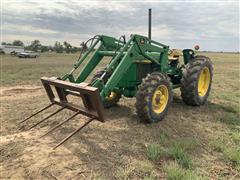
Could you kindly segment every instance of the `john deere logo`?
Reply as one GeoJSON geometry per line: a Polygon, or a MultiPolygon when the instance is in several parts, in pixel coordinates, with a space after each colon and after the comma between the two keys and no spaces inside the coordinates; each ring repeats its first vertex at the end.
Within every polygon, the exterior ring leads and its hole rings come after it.
{"type": "Polygon", "coordinates": [[[140,39],[140,44],[144,44],[145,42],[145,40],[144,39],[140,39]]]}

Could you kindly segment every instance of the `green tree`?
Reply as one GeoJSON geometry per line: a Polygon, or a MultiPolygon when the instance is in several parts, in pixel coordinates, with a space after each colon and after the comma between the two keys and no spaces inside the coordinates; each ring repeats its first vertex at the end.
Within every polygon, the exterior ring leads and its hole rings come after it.
{"type": "Polygon", "coordinates": [[[45,52],[49,51],[49,47],[47,46],[42,45],[41,48],[41,52],[45,52]]]}
{"type": "Polygon", "coordinates": [[[62,43],[64,44],[66,53],[70,53],[72,50],[72,46],[68,43],[65,41],[62,43]]]}
{"type": "Polygon", "coordinates": [[[3,42],[2,41],[1,45],[13,45],[11,43],[3,42]]]}
{"type": "Polygon", "coordinates": [[[72,53],[77,53],[75,52],[79,51],[79,48],[75,47],[72,47],[71,52],[72,53]]]}
{"type": "Polygon", "coordinates": [[[22,41],[18,40],[14,40],[12,44],[12,45],[17,46],[24,46],[24,43],[22,41]]]}
{"type": "Polygon", "coordinates": [[[35,40],[33,41],[32,41],[29,47],[32,51],[36,51],[41,50],[41,46],[42,46],[39,40],[35,40]]]}
{"type": "Polygon", "coordinates": [[[54,46],[54,50],[58,53],[63,53],[64,48],[63,47],[63,46],[60,42],[56,41],[54,46]]]}

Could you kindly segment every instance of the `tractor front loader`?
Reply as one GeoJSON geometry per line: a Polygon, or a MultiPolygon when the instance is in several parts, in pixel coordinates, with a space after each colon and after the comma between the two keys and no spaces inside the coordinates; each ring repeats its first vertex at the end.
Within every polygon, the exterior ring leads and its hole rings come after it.
{"type": "Polygon", "coordinates": [[[61,77],[40,78],[50,100],[51,104],[37,112],[28,118],[22,121],[23,122],[53,105],[58,105],[62,107],[59,110],[48,116],[33,126],[34,127],[45,120],[64,109],[69,109],[75,112],[72,116],[51,129],[47,134],[73,118],[79,114],[89,117],[89,119],[84,125],[80,127],[59,143],[56,148],[76,133],[93,120],[104,121],[103,109],[116,105],[121,96],[130,97],[136,97],[136,112],[138,116],[142,121],[150,123],[162,120],[166,115],[172,99],[172,90],[176,88],[180,88],[183,101],[189,105],[198,106],[205,103],[210,91],[212,79],[212,64],[208,57],[195,55],[195,51],[190,49],[178,50],[170,50],[168,46],[152,40],[148,37],[135,34],[134,33],[126,43],[124,35],[118,39],[111,37],[102,35],[98,35],[90,39],[91,44],[87,51],[80,56],[70,72],[61,77]],[[105,61],[106,56],[110,57],[110,61],[105,68],[97,72],[93,77],[90,83],[86,83],[86,80],[101,61],[105,61]],[[70,102],[68,97],[72,95],[82,98],[83,107],[70,102]],[[84,66],[78,75],[74,76],[76,70],[84,63],[84,66]]]}

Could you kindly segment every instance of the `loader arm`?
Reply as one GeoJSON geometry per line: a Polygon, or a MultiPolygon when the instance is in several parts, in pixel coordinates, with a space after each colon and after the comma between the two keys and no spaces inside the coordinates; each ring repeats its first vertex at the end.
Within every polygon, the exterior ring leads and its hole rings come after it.
{"type": "Polygon", "coordinates": [[[58,79],[64,80],[68,80],[71,82],[76,83],[80,83],[84,81],[102,59],[105,54],[100,52],[104,51],[102,50],[106,50],[105,52],[121,47],[122,47],[124,42],[116,39],[116,38],[108,36],[101,35],[97,35],[87,41],[92,40],[91,44],[88,50],[82,55],[80,55],[79,59],[75,62],[74,66],[71,71],[60,78],[58,79]],[[77,77],[74,77],[73,74],[82,64],[83,62],[89,60],[77,77]],[[97,40],[94,42],[92,41],[97,40]],[[93,53],[93,54],[90,53],[94,52],[93,53]]]}

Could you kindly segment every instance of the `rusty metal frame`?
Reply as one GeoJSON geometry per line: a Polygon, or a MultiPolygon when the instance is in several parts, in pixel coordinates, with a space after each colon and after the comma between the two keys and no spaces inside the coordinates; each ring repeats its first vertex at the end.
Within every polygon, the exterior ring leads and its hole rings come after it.
{"type": "Polygon", "coordinates": [[[49,100],[53,103],[61,106],[84,115],[88,117],[93,118],[102,122],[104,122],[103,110],[103,106],[100,97],[99,93],[98,88],[92,87],[87,85],[89,84],[85,83],[80,83],[78,84],[60,80],[56,78],[52,78],[42,77],[41,80],[44,87],[47,93],[49,100]],[[81,106],[68,102],[67,96],[70,95],[81,97],[84,107],[79,107],[81,106]],[[55,96],[53,92],[52,86],[55,87],[57,94],[58,97],[55,96]]]}
{"type": "Polygon", "coordinates": [[[46,117],[40,121],[31,126],[29,130],[35,127],[61,111],[65,109],[69,109],[75,112],[72,116],[52,128],[46,133],[42,137],[48,134],[62,125],[75,117],[79,114],[81,114],[89,118],[84,124],[75,130],[54,147],[54,150],[78,132],[94,120],[97,120],[104,123],[103,107],[98,89],[90,86],[86,83],[79,83],[79,84],[63,81],[53,77],[52,78],[42,77],[41,80],[44,87],[51,103],[47,106],[41,109],[28,117],[19,123],[22,123],[28,120],[34,116],[40,113],[54,105],[58,105],[62,107],[46,117]],[[76,96],[82,99],[84,107],[80,107],[80,106],[73,103],[69,102],[67,96],[69,95],[76,96]],[[57,93],[52,92],[54,87],[57,93]]]}

